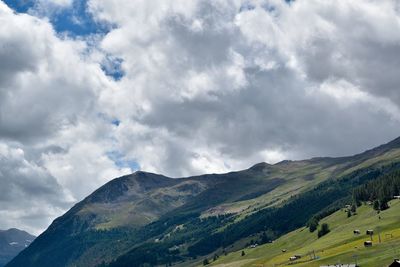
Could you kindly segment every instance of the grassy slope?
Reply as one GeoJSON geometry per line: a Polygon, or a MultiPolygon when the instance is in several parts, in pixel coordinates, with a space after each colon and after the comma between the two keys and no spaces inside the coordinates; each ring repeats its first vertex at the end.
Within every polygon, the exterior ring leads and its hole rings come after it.
{"type": "MultiPolygon", "coordinates": [[[[292,196],[306,191],[331,177],[339,177],[352,171],[374,165],[382,165],[400,160],[400,149],[394,148],[381,154],[368,155],[364,160],[363,156],[365,153],[353,157],[341,158],[323,158],[299,161],[286,161],[274,165],[258,164],[252,168],[240,172],[223,175],[216,175],[211,180],[219,181],[223,176],[232,176],[232,180],[238,180],[239,186],[233,186],[231,190],[227,190],[227,195],[231,195],[235,199],[223,198],[222,191],[218,189],[218,195],[222,200],[211,208],[202,212],[202,217],[231,213],[239,213],[237,220],[241,219],[257,210],[272,206],[278,205],[292,196]],[[282,179],[286,181],[274,189],[263,194],[250,195],[257,192],[258,184],[268,183],[271,179],[282,179]],[[247,199],[238,201],[237,196],[243,195],[251,196],[247,199]],[[245,177],[251,175],[251,179],[245,177]]],[[[162,176],[151,174],[143,174],[149,176],[154,176],[154,187],[145,192],[136,185],[132,187],[136,196],[133,200],[128,198],[124,201],[101,203],[88,203],[77,214],[90,217],[93,213],[98,215],[94,227],[98,229],[110,229],[125,226],[141,226],[157,220],[162,215],[186,203],[197,194],[203,191],[207,191],[207,187],[213,187],[208,179],[193,177],[178,179],[166,179],[162,176]],[[168,185],[157,188],[160,179],[168,185]],[[163,180],[171,180],[175,182],[168,181],[163,180]]],[[[223,188],[232,183],[229,178],[223,188]]],[[[206,197],[206,202],[215,198],[206,197]]]]}
{"type": "Polygon", "coordinates": [[[298,161],[287,161],[289,162],[273,165],[269,165],[264,175],[259,178],[262,179],[270,179],[277,178],[284,179],[286,182],[275,189],[265,194],[246,200],[228,203],[224,203],[204,212],[202,216],[206,216],[240,212],[241,216],[237,219],[240,219],[247,215],[252,213],[255,209],[259,209],[278,205],[292,196],[309,189],[333,175],[335,171],[343,167],[341,164],[330,164],[328,159],[320,161],[316,162],[312,160],[298,161]]]}
{"type": "Polygon", "coordinates": [[[214,266],[222,267],[227,266],[285,266],[289,265],[288,257],[298,254],[304,256],[294,266],[308,267],[319,266],[324,264],[347,263],[354,263],[353,255],[358,255],[358,264],[362,267],[368,267],[387,266],[392,262],[394,257],[399,257],[400,249],[400,200],[395,200],[391,202],[391,208],[378,214],[370,206],[362,206],[357,211],[357,215],[347,218],[347,214],[343,209],[322,220],[321,223],[327,222],[331,229],[330,233],[318,240],[316,232],[310,233],[307,228],[301,228],[283,236],[271,244],[266,244],[253,249],[245,249],[246,256],[241,257],[241,251],[236,252],[220,257],[218,261],[213,263],[214,266]],[[364,249],[363,242],[370,239],[365,234],[366,229],[375,229],[375,234],[373,237],[373,247],[364,249]],[[314,250],[319,259],[311,261],[309,254],[314,250]],[[352,235],[355,229],[362,230],[359,236],[352,235]],[[380,244],[377,233],[379,229],[381,240],[380,244]],[[288,250],[283,254],[282,249],[288,250]],[[393,237],[388,236],[393,233],[393,237]]]}
{"type": "Polygon", "coordinates": [[[229,203],[224,203],[210,210],[204,211],[203,216],[215,215],[234,212],[235,213],[239,211],[241,215],[239,219],[253,212],[253,210],[278,205],[293,195],[306,191],[331,177],[339,178],[354,171],[372,166],[383,166],[392,162],[400,161],[400,149],[393,148],[382,153],[372,154],[372,150],[366,152],[353,157],[335,158],[323,158],[299,161],[287,161],[273,165],[269,165],[268,170],[265,174],[264,179],[279,178],[285,179],[286,183],[267,193],[257,197],[248,200],[229,203]]]}
{"type": "Polygon", "coordinates": [[[269,165],[268,171],[265,175],[267,179],[276,178],[282,178],[286,180],[286,183],[271,191],[258,197],[243,201],[221,204],[210,210],[203,212],[202,217],[206,216],[230,213],[235,213],[239,211],[239,215],[236,221],[241,219],[248,215],[253,213],[255,210],[278,205],[292,196],[307,191],[322,182],[332,177],[338,178],[357,170],[373,166],[377,167],[400,161],[400,149],[394,148],[381,154],[371,155],[364,159],[362,156],[366,153],[357,155],[353,157],[337,158],[325,158],[297,161],[287,161],[273,165],[269,165]]]}

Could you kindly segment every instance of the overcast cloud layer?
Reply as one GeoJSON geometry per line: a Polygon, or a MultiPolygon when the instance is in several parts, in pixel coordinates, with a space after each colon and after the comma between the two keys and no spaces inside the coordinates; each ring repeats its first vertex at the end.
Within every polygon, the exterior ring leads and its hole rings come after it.
{"type": "Polygon", "coordinates": [[[37,234],[48,226],[51,221],[95,189],[111,179],[140,169],[177,177],[212,172],[223,172],[245,168],[262,161],[273,163],[285,159],[298,159],[316,156],[337,156],[353,154],[391,140],[400,134],[400,5],[397,1],[373,0],[298,0],[289,4],[281,0],[259,1],[208,1],[166,0],[154,1],[88,0],[85,13],[100,27],[111,29],[107,32],[80,36],[67,32],[56,32],[52,19],[63,11],[74,8],[73,0],[40,0],[24,14],[16,12],[0,1],[0,228],[19,227],[37,234]]]}

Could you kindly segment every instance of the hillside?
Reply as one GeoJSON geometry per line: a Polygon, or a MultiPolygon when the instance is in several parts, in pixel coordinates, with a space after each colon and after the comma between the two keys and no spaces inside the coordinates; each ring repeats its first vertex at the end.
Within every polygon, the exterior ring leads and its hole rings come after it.
{"type": "Polygon", "coordinates": [[[244,249],[246,255],[241,257],[241,251],[231,253],[226,256],[221,255],[216,262],[212,262],[211,266],[216,266],[220,267],[227,266],[288,266],[290,262],[290,267],[295,262],[294,266],[310,267],[340,263],[353,263],[357,262],[361,267],[368,267],[387,266],[392,263],[394,258],[399,258],[400,254],[400,200],[394,200],[390,202],[390,208],[379,213],[370,206],[364,205],[357,209],[357,214],[348,218],[345,209],[340,210],[322,220],[321,223],[327,223],[332,231],[321,238],[317,238],[317,232],[310,233],[308,229],[304,227],[300,228],[281,237],[270,244],[261,245],[255,248],[250,248],[244,249]],[[370,240],[370,236],[366,235],[367,229],[374,229],[374,234],[372,237],[373,243],[372,247],[364,247],[364,241],[370,240]],[[302,255],[301,259],[292,262],[288,258],[294,255],[302,255]],[[352,233],[356,229],[361,231],[359,235],[352,233]],[[314,260],[314,252],[317,259],[314,260]],[[381,241],[379,243],[379,234],[381,241]]]}
{"type": "Polygon", "coordinates": [[[322,213],[330,214],[346,203],[350,202],[352,188],[362,185],[383,175],[400,169],[400,138],[389,143],[354,156],[338,158],[317,158],[300,161],[285,161],[272,165],[265,163],[260,163],[246,170],[224,174],[212,174],[174,179],[160,175],[140,171],[111,181],[98,189],[62,216],[56,219],[43,234],[38,237],[32,244],[7,265],[7,267],[54,266],[54,262],[59,266],[138,266],[179,263],[184,266],[195,263],[207,255],[242,246],[241,240],[251,237],[267,242],[305,225],[312,217],[322,213]]]}
{"type": "Polygon", "coordinates": [[[31,244],[31,243],[36,237],[26,232],[14,228],[6,230],[0,230],[0,267],[2,267],[24,249],[31,244]]]}

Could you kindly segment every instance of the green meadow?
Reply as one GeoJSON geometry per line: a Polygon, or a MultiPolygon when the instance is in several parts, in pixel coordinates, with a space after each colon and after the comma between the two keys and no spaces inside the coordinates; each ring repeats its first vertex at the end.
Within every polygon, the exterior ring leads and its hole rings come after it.
{"type": "Polygon", "coordinates": [[[225,256],[220,256],[218,260],[211,263],[211,265],[220,267],[237,266],[251,267],[260,266],[266,267],[275,266],[286,266],[311,267],[331,264],[344,263],[357,263],[362,267],[379,267],[388,266],[395,258],[400,258],[400,200],[394,200],[390,202],[390,208],[379,213],[370,206],[364,205],[358,208],[356,214],[350,217],[347,216],[347,212],[345,208],[336,212],[320,221],[320,225],[323,223],[328,223],[331,231],[326,235],[320,238],[317,237],[317,231],[310,233],[308,228],[303,227],[285,235],[271,243],[252,248],[243,249],[246,255],[242,256],[242,250],[230,253],[225,256]],[[368,229],[374,230],[374,234],[371,239],[373,243],[372,247],[364,247],[364,241],[371,240],[370,236],[365,234],[368,229]],[[301,255],[300,259],[291,262],[289,258],[295,255],[301,255]],[[352,232],[355,230],[360,230],[360,234],[356,235],[352,232]]]}

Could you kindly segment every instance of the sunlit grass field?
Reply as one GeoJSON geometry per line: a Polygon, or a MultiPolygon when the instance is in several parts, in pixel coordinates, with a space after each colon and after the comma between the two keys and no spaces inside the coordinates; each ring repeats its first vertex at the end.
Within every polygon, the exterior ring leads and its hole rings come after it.
{"type": "Polygon", "coordinates": [[[363,205],[357,209],[357,214],[348,218],[345,209],[339,211],[322,220],[319,224],[328,223],[331,230],[328,234],[318,239],[317,236],[317,231],[311,234],[307,228],[302,228],[294,231],[278,239],[272,243],[252,248],[244,249],[246,255],[241,257],[241,251],[229,253],[227,256],[222,256],[210,265],[222,267],[225,266],[244,266],[248,267],[253,266],[296,266],[309,267],[341,263],[357,263],[362,267],[375,267],[388,266],[395,258],[400,258],[400,200],[393,200],[390,204],[390,209],[378,213],[369,206],[363,205]],[[366,229],[374,229],[374,235],[372,236],[373,246],[365,248],[363,242],[371,239],[366,233],[366,229]],[[303,256],[298,260],[293,262],[289,261],[289,257],[295,255],[303,256]],[[353,231],[357,229],[361,231],[361,235],[354,235],[353,231]]]}

